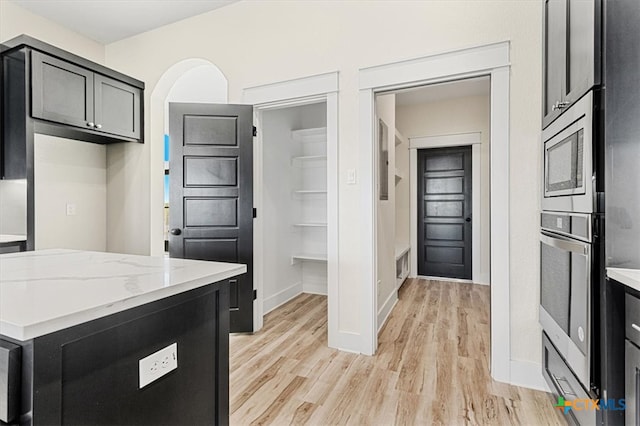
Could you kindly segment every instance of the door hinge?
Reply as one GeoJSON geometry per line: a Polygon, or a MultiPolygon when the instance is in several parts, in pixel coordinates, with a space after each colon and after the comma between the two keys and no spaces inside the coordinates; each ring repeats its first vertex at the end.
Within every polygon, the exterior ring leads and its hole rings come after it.
{"type": "Polygon", "coordinates": [[[257,298],[257,291],[255,288],[253,291],[253,300],[256,300],[257,298]]]}
{"type": "Polygon", "coordinates": [[[257,209],[255,208],[253,208],[253,218],[256,218],[257,216],[257,209]]]}
{"type": "Polygon", "coordinates": [[[257,135],[257,130],[256,126],[253,126],[253,136],[256,137],[257,135]]]}

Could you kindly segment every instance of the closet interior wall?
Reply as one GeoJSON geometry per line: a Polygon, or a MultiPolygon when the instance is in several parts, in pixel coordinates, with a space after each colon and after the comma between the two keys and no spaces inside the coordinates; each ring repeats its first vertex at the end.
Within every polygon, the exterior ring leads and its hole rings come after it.
{"type": "Polygon", "coordinates": [[[266,313],[302,292],[327,295],[327,183],[326,102],[264,111],[261,116],[263,153],[263,183],[264,256],[263,311],[266,313]]]}

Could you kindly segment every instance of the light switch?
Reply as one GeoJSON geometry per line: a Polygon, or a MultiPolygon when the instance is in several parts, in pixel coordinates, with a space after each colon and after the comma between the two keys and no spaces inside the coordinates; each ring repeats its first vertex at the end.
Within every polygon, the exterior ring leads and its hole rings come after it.
{"type": "Polygon", "coordinates": [[[66,215],[69,216],[75,216],[77,212],[76,208],[76,204],[72,203],[67,203],[66,206],[66,215]]]}
{"type": "Polygon", "coordinates": [[[356,169],[348,169],[347,172],[347,184],[356,184],[357,179],[356,176],[356,169]]]}

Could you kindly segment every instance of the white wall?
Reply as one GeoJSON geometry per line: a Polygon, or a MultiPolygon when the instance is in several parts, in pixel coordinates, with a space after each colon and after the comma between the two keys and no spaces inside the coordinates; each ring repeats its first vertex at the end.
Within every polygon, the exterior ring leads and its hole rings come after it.
{"type": "Polygon", "coordinates": [[[377,260],[377,296],[378,330],[386,318],[389,311],[397,299],[395,251],[395,152],[395,129],[396,125],[395,108],[395,94],[376,96],[376,116],[384,122],[388,128],[385,142],[388,153],[388,173],[387,177],[388,195],[388,200],[380,200],[380,172],[378,140],[378,124],[376,120],[376,158],[375,162],[377,173],[376,179],[377,229],[376,238],[377,260]]]}
{"type": "MultiPolygon", "coordinates": [[[[358,285],[362,264],[359,253],[360,185],[346,185],[346,171],[358,167],[358,69],[365,67],[506,40],[511,40],[510,118],[511,160],[511,358],[540,363],[540,344],[537,314],[539,283],[538,223],[541,75],[542,3],[535,1],[456,1],[354,2],[315,1],[311,2],[241,2],[106,46],[106,64],[147,82],[146,102],[162,74],[175,63],[187,58],[205,58],[219,66],[229,79],[230,102],[240,102],[243,88],[331,71],[340,71],[339,120],[339,220],[340,224],[339,263],[339,330],[353,332],[356,339],[361,327],[358,285]]],[[[119,225],[116,229],[123,237],[118,247],[127,252],[149,253],[149,196],[149,144],[163,141],[146,141],[145,145],[119,145],[109,162],[122,167],[117,184],[122,186],[122,205],[127,216],[114,218],[119,225]]],[[[0,29],[4,38],[6,25],[23,15],[4,1],[0,29]]],[[[29,32],[30,27],[21,20],[16,31],[29,32]]],[[[150,122],[147,107],[146,126],[150,122]]]]}
{"type": "MultiPolygon", "coordinates": [[[[490,144],[489,126],[490,122],[490,100],[488,96],[472,96],[414,105],[404,105],[396,108],[396,124],[401,133],[408,138],[457,134],[464,133],[481,133],[481,160],[480,209],[481,213],[480,246],[480,273],[478,279],[480,283],[488,284],[490,279],[490,170],[489,166],[490,144]]],[[[409,220],[407,215],[407,224],[409,220]]]]}
{"type": "Polygon", "coordinates": [[[106,207],[107,198],[106,175],[106,146],[88,143],[37,134],[34,143],[35,185],[35,249],[58,248],[67,248],[100,251],[106,251],[107,231],[106,207]],[[67,204],[75,205],[76,215],[67,215],[67,204]]]}
{"type": "Polygon", "coordinates": [[[0,180],[0,234],[22,235],[26,235],[26,210],[27,200],[26,179],[18,180],[0,180]]]}

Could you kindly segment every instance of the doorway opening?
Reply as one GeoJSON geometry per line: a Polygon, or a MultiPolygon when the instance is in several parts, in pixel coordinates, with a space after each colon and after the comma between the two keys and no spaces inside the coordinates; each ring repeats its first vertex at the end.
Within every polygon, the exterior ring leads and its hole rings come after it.
{"type": "MultiPolygon", "coordinates": [[[[378,345],[376,313],[379,306],[377,253],[379,243],[376,229],[378,224],[376,173],[376,96],[381,94],[424,86],[432,84],[485,76],[490,76],[490,116],[491,148],[489,155],[491,163],[489,187],[491,209],[490,214],[490,261],[491,334],[491,374],[494,379],[509,383],[512,373],[519,376],[525,375],[517,361],[511,360],[510,337],[511,332],[510,293],[509,209],[509,85],[510,80],[509,41],[432,55],[410,60],[376,66],[359,70],[360,128],[360,174],[372,177],[362,182],[362,211],[371,211],[361,217],[363,261],[367,267],[363,269],[360,292],[362,303],[361,320],[364,325],[361,353],[374,354],[378,345]]],[[[531,375],[540,373],[531,369],[531,375]]]]}
{"type": "Polygon", "coordinates": [[[375,97],[376,127],[375,160],[376,206],[377,327],[380,331],[396,300],[399,288],[407,276],[449,280],[462,280],[470,283],[489,284],[490,257],[489,206],[490,81],[488,75],[377,93],[375,97]]]}

